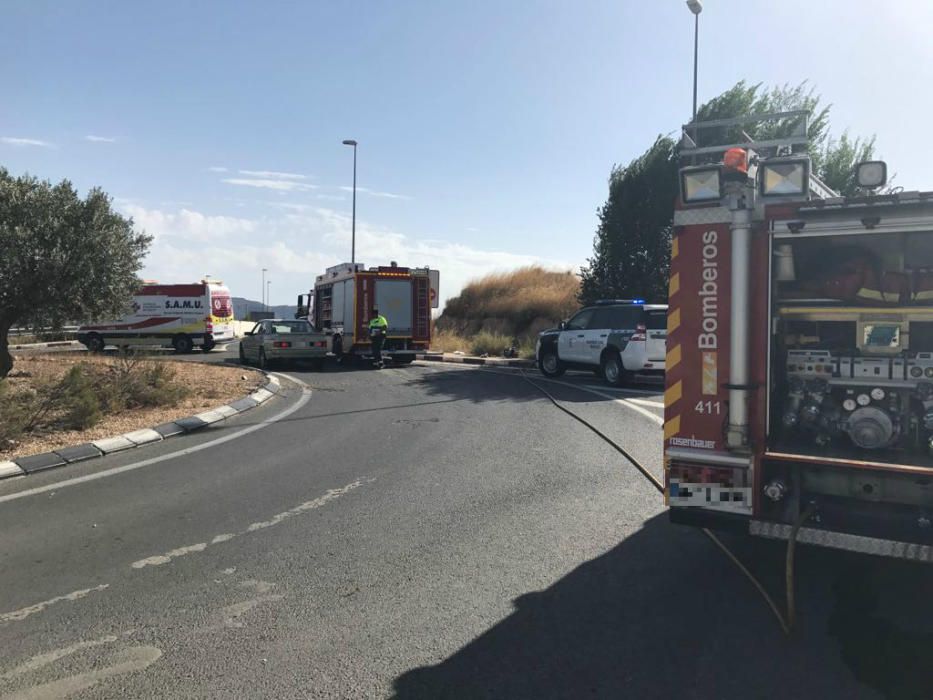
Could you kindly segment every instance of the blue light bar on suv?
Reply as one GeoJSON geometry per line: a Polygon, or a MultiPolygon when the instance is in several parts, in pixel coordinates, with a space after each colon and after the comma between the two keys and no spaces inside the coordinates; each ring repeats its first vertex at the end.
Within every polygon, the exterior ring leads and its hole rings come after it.
{"type": "Polygon", "coordinates": [[[638,298],[634,299],[612,299],[598,300],[593,304],[598,306],[607,305],[634,304],[644,304],[647,302],[643,299],[638,298]]]}

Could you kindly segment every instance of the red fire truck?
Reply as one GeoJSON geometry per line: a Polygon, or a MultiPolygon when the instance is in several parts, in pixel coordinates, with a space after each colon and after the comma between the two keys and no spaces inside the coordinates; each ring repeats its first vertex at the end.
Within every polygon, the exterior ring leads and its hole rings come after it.
{"type": "Polygon", "coordinates": [[[368,356],[371,346],[368,330],[372,307],[378,308],[389,323],[382,354],[396,363],[409,363],[415,359],[415,353],[429,349],[431,337],[431,310],[438,307],[439,271],[426,268],[405,268],[392,261],[390,265],[366,268],[362,263],[346,263],[328,268],[324,274],[317,276],[312,293],[298,296],[299,315],[307,317],[318,330],[333,335],[333,352],[339,359],[346,355],[368,356]]]}
{"type": "Polygon", "coordinates": [[[857,166],[860,195],[841,198],[812,175],[807,150],[807,112],[791,112],[684,126],[680,195],[674,219],[667,340],[664,439],[666,500],[672,521],[783,539],[796,535],[800,542],[933,562],[933,192],[879,191],[886,183],[886,164],[877,160],[857,166]],[[755,140],[748,132],[772,136],[755,140]]]}

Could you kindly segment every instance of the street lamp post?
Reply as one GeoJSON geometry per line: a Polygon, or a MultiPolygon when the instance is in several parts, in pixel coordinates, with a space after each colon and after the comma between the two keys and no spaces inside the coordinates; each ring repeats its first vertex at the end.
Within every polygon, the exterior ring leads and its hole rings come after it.
{"type": "Polygon", "coordinates": [[[702,4],[701,0],[687,0],[688,7],[695,17],[695,31],[694,54],[693,89],[693,99],[692,120],[695,124],[697,113],[697,77],[698,55],[698,21],[699,15],[702,11],[702,4]]]}
{"type": "Polygon", "coordinates": [[[266,306],[265,302],[266,296],[265,296],[267,288],[265,278],[265,273],[269,270],[266,268],[262,268],[262,275],[261,298],[261,311],[266,311],[266,306]]]}
{"type": "Polygon", "coordinates": [[[266,311],[268,311],[271,306],[271,280],[266,281],[266,311]]]}
{"type": "Polygon", "coordinates": [[[356,140],[348,139],[343,141],[343,145],[353,146],[353,179],[352,202],[352,214],[351,253],[351,264],[355,264],[355,227],[356,205],[356,191],[357,149],[358,144],[356,140]]]}

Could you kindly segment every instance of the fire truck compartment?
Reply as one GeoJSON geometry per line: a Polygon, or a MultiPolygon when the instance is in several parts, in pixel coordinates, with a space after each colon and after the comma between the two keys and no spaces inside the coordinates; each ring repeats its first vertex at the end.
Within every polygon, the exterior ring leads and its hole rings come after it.
{"type": "Polygon", "coordinates": [[[410,336],[412,332],[412,282],[408,279],[400,280],[378,279],[375,284],[375,293],[376,305],[382,315],[386,317],[388,324],[388,336],[410,336]]]}
{"type": "Polygon", "coordinates": [[[865,226],[862,233],[836,236],[823,233],[807,235],[805,226],[802,233],[774,236],[772,274],[772,346],[770,350],[769,451],[851,461],[908,465],[933,470],[933,231],[889,231],[877,234],[865,226]]]}

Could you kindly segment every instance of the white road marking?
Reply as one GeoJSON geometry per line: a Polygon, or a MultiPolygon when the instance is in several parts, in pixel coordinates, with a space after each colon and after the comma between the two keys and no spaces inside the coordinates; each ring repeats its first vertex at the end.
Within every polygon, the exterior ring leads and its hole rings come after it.
{"type": "Polygon", "coordinates": [[[56,490],[78,485],[149,466],[179,457],[196,453],[240,438],[269,426],[289,416],[304,407],[311,398],[311,390],[305,385],[302,395],[295,404],[285,410],[258,423],[214,440],[164,455],[121,466],[43,486],[25,490],[0,497],[0,503],[7,502],[56,490]]]}
{"type": "Polygon", "coordinates": [[[220,611],[224,618],[224,625],[228,627],[243,627],[245,623],[238,621],[241,616],[261,603],[277,601],[284,599],[284,595],[278,594],[272,594],[258,597],[224,607],[220,611]]]}
{"type": "Polygon", "coordinates": [[[239,586],[245,588],[253,588],[257,593],[262,594],[268,593],[270,591],[274,588],[276,584],[270,582],[252,579],[248,579],[240,582],[239,586]]]}
{"type": "Polygon", "coordinates": [[[662,408],[664,408],[664,404],[663,401],[652,401],[644,399],[628,398],[627,400],[633,403],[641,405],[662,408]]]}
{"type": "Polygon", "coordinates": [[[78,590],[64,595],[60,596],[11,612],[0,614],[0,623],[4,623],[12,621],[19,621],[44,610],[50,606],[60,602],[77,600],[85,597],[91,593],[104,590],[109,587],[109,584],[102,584],[92,588],[78,590]]]}
{"type": "Polygon", "coordinates": [[[81,650],[95,647],[117,641],[117,636],[108,635],[97,639],[79,642],[66,647],[34,656],[0,676],[0,680],[7,680],[19,675],[31,672],[81,650]]]}
{"type": "MultiPolygon", "coordinates": [[[[639,413],[643,415],[659,425],[663,425],[663,418],[652,412],[634,403],[635,399],[618,398],[601,390],[596,390],[583,385],[574,384],[555,380],[538,376],[528,378],[532,381],[542,381],[567,387],[600,396],[639,413]]],[[[495,370],[484,370],[488,372],[495,372],[495,370]]]]}
{"type": "Polygon", "coordinates": [[[58,680],[45,683],[5,696],[5,700],[47,700],[51,698],[64,698],[93,687],[107,678],[143,670],[157,661],[162,656],[162,652],[158,647],[140,645],[126,648],[120,651],[115,655],[113,664],[82,673],[77,674],[58,680]]]}
{"type": "Polygon", "coordinates": [[[130,566],[135,569],[140,569],[149,566],[158,566],[168,563],[174,559],[193,553],[204,551],[207,547],[209,543],[203,542],[174,549],[163,555],[158,555],[133,562],[130,566]]]}
{"type": "Polygon", "coordinates": [[[359,487],[363,484],[362,478],[357,480],[341,488],[328,490],[324,495],[312,500],[303,503],[287,511],[277,514],[267,521],[262,521],[254,523],[248,526],[246,532],[252,532],[274,526],[279,524],[285,520],[305,512],[319,508],[330,501],[334,500],[359,487]]]}
{"type": "MultiPolygon", "coordinates": [[[[245,531],[238,533],[226,533],[216,536],[208,542],[203,542],[174,549],[163,554],[151,556],[134,562],[129,565],[134,569],[140,569],[150,566],[158,566],[166,564],[177,558],[206,550],[210,546],[229,541],[237,537],[277,525],[290,518],[318,508],[367,483],[362,479],[358,479],[340,488],[330,489],[318,498],[308,501],[281,513],[274,515],[270,520],[257,522],[250,524],[245,531]]],[[[235,569],[223,571],[232,573],[235,569]]],[[[374,480],[370,478],[367,482],[374,480]]]]}

